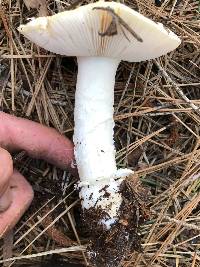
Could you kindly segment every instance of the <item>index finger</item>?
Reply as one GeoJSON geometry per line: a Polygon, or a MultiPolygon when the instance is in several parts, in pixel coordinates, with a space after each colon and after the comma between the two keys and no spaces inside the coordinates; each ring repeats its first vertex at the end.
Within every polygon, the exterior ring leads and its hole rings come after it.
{"type": "MultiPolygon", "coordinates": [[[[45,160],[63,169],[71,168],[74,157],[74,148],[72,142],[52,128],[47,127],[35,122],[20,118],[7,114],[3,112],[0,112],[0,146],[9,150],[12,151],[24,150],[32,157],[45,160]]],[[[73,168],[70,170],[74,171],[73,168]]]]}

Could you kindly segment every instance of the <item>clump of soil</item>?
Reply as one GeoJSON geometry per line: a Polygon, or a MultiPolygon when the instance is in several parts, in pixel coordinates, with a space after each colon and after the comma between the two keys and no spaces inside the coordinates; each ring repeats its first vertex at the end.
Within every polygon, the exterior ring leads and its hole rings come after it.
{"type": "Polygon", "coordinates": [[[115,267],[119,265],[129,252],[134,250],[142,252],[142,249],[140,241],[140,237],[138,233],[139,227],[145,220],[149,218],[150,213],[148,209],[145,204],[149,195],[146,189],[142,187],[138,179],[132,177],[128,177],[121,185],[120,191],[122,195],[123,199],[119,212],[119,219],[109,230],[105,228],[102,224],[99,224],[100,221],[109,216],[100,208],[91,208],[83,211],[84,222],[90,233],[91,244],[88,247],[88,253],[89,259],[94,266],[99,267],[115,267]]]}

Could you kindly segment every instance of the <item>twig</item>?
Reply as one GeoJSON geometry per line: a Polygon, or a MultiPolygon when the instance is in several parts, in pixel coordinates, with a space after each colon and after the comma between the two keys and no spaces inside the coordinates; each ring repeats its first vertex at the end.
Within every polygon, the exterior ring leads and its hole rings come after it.
{"type": "Polygon", "coordinates": [[[199,115],[200,115],[200,108],[195,105],[196,104],[191,103],[190,98],[189,100],[182,91],[176,84],[169,76],[167,73],[160,65],[155,59],[154,62],[155,64],[162,73],[165,78],[172,84],[174,88],[177,92],[187,104],[189,104],[190,107],[199,115]]]}
{"type": "Polygon", "coordinates": [[[75,247],[64,248],[52,250],[46,251],[39,253],[28,255],[23,255],[3,260],[0,260],[0,263],[2,263],[10,261],[14,261],[24,259],[29,259],[38,257],[47,256],[45,255],[59,254],[68,252],[85,251],[86,249],[86,247],[84,246],[73,246],[75,247]]]}
{"type": "MultiPolygon", "coordinates": [[[[3,245],[3,260],[5,260],[12,257],[13,253],[13,230],[11,230],[4,236],[3,240],[4,244],[3,245]]],[[[3,266],[6,267],[8,266],[8,263],[4,262],[3,266]]]]}
{"type": "MultiPolygon", "coordinates": [[[[118,31],[117,30],[117,25],[119,25],[123,27],[129,32],[130,32],[135,39],[140,42],[143,42],[143,40],[128,24],[117,14],[115,12],[112,8],[108,7],[94,7],[93,10],[101,10],[109,12],[112,16],[113,18],[110,24],[106,30],[104,31],[106,32],[99,32],[99,35],[104,36],[111,36],[116,35],[118,31]]],[[[130,41],[123,30],[123,28],[121,28],[126,38],[130,41]]]]}

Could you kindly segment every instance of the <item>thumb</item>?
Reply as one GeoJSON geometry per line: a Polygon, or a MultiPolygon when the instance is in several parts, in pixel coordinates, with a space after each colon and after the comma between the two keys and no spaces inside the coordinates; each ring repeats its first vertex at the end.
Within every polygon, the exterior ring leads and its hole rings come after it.
{"type": "Polygon", "coordinates": [[[0,149],[0,212],[5,210],[10,206],[11,202],[11,197],[10,190],[9,186],[10,178],[13,172],[13,164],[11,156],[7,151],[1,148],[0,149]]]}
{"type": "Polygon", "coordinates": [[[9,183],[9,187],[10,191],[11,199],[12,200],[8,209],[3,212],[0,213],[0,238],[1,238],[5,235],[7,231],[11,230],[16,224],[27,209],[29,206],[33,198],[33,191],[31,186],[21,174],[15,170],[14,170],[9,183]]]}
{"type": "Polygon", "coordinates": [[[7,189],[0,198],[0,212],[2,212],[8,209],[11,204],[12,198],[10,188],[9,186],[7,189]]]}

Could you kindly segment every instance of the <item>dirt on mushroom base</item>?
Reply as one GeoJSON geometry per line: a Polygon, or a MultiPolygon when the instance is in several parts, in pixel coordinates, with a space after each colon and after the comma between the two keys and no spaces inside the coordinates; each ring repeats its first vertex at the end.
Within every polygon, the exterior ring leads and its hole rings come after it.
{"type": "MultiPolygon", "coordinates": [[[[143,187],[137,178],[130,176],[122,182],[120,190],[123,198],[119,213],[119,221],[108,230],[101,224],[98,223],[108,215],[100,208],[95,209],[94,207],[83,211],[84,223],[88,230],[89,230],[91,242],[87,249],[90,262],[97,267],[114,267],[118,266],[128,253],[135,250],[142,253],[141,241],[140,243],[139,227],[145,220],[149,219],[150,211],[146,204],[149,197],[149,191],[143,187]]],[[[109,194],[104,188],[105,194],[109,194]]]]}

